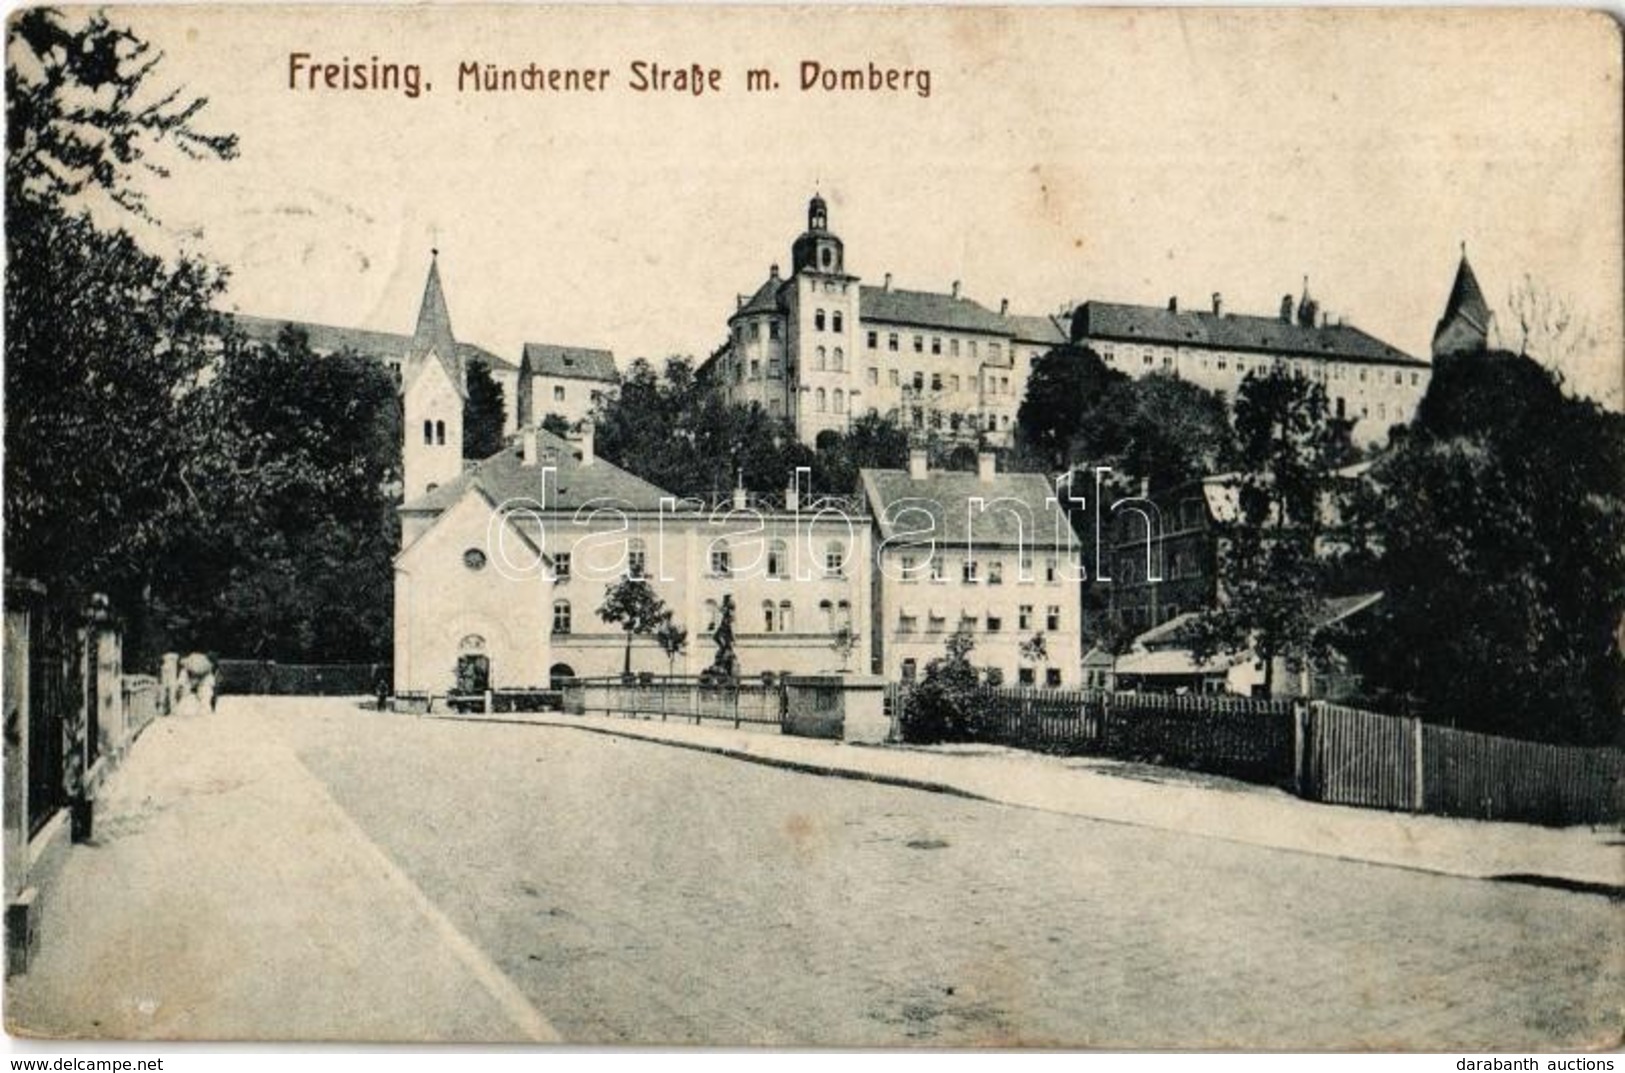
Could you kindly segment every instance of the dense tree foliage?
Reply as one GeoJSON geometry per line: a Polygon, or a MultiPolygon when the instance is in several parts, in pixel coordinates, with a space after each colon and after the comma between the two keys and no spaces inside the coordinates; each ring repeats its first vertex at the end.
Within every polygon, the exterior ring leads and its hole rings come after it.
{"type": "Polygon", "coordinates": [[[1285,656],[1290,665],[1318,656],[1326,638],[1318,631],[1328,590],[1329,564],[1322,541],[1336,486],[1332,471],[1343,455],[1344,433],[1329,416],[1326,393],[1319,383],[1277,370],[1244,379],[1236,400],[1235,425],[1241,469],[1236,481],[1237,517],[1220,523],[1219,580],[1223,602],[1198,618],[1192,647],[1200,659],[1218,650],[1233,653],[1250,649],[1264,663],[1266,692],[1273,687],[1274,659],[1285,656]]]}
{"type": "Polygon", "coordinates": [[[126,619],[138,654],[143,605],[178,519],[195,506],[198,391],[221,327],[211,307],[223,288],[223,273],[196,259],[168,263],[144,250],[116,222],[150,218],[140,179],[167,174],[163,150],[193,158],[234,156],[234,137],[201,133],[193,124],[205,102],[152,86],[157,56],[141,41],[100,14],[33,7],[8,20],[5,353],[5,539],[8,570],[44,581],[65,600],[77,589],[104,589],[126,619]],[[107,210],[94,221],[84,206],[107,210]]]}
{"type": "Polygon", "coordinates": [[[1085,347],[1068,345],[1051,350],[1034,363],[1028,379],[1026,393],[1017,413],[1018,437],[1023,447],[1054,470],[1064,470],[1074,462],[1073,447],[1096,414],[1108,390],[1114,385],[1129,378],[1108,367],[1094,351],[1085,347]]]}
{"type": "Polygon", "coordinates": [[[236,656],[287,660],[366,661],[387,659],[390,645],[393,577],[392,555],[399,538],[394,509],[400,476],[399,404],[393,380],[377,362],[348,352],[318,357],[298,329],[287,328],[272,346],[229,340],[210,382],[195,401],[206,426],[207,447],[197,464],[200,475],[193,510],[184,515],[154,592],[157,621],[172,646],[205,648],[236,656]]]}
{"type": "Polygon", "coordinates": [[[464,408],[462,453],[465,459],[481,460],[499,452],[504,445],[506,421],[504,391],[484,361],[474,360],[466,363],[466,378],[467,398],[464,408]]]}
{"type": "Polygon", "coordinates": [[[1619,742],[1625,705],[1625,656],[1621,652],[1622,617],[1625,613],[1625,418],[1566,396],[1550,372],[1532,361],[1506,352],[1442,357],[1413,423],[1374,472],[1385,498],[1379,529],[1386,597],[1373,616],[1360,661],[1370,686],[1414,701],[1424,719],[1511,736],[1581,743],[1619,742]]]}

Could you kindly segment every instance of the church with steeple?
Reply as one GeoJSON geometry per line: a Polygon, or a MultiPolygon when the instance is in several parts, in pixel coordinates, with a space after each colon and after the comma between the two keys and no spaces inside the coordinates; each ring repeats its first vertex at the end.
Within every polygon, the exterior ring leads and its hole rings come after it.
{"type": "Polygon", "coordinates": [[[403,435],[403,493],[408,502],[461,475],[463,465],[463,408],[467,398],[466,370],[459,354],[440,277],[437,250],[433,254],[414,333],[402,365],[403,435]]]}

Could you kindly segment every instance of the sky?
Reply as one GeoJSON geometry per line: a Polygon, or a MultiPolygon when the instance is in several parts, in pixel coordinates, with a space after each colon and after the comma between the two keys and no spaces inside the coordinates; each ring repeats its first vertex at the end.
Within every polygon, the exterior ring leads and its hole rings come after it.
{"type": "Polygon", "coordinates": [[[1490,302],[1497,307],[1523,278],[1586,314],[1600,341],[1562,370],[1577,390],[1621,403],[1622,268],[1620,35],[1606,14],[1557,11],[862,9],[812,5],[795,8],[121,8],[118,15],[166,52],[154,80],[209,98],[198,125],[240,135],[238,160],[183,164],[151,190],[163,248],[203,253],[232,269],[228,306],[247,313],[410,332],[432,249],[437,246],[456,335],[515,361],[525,340],[611,348],[620,363],[681,353],[703,358],[723,339],[736,294],[753,292],[804,225],[807,198],[820,190],[855,275],[908,288],[947,291],[957,279],[983,305],[1047,314],[1086,298],[1203,307],[1220,291],[1228,310],[1271,314],[1305,279],[1325,311],[1424,358],[1464,244],[1490,302]],[[424,93],[289,89],[289,56],[420,64],[433,89],[424,93]],[[461,62],[611,69],[610,88],[598,93],[457,93],[461,62]],[[931,92],[802,92],[797,76],[802,64],[931,70],[931,92]],[[634,93],[628,68],[635,60],[677,67],[695,62],[724,71],[721,93],[634,93]],[[749,67],[771,68],[778,92],[746,92],[749,67]]]}

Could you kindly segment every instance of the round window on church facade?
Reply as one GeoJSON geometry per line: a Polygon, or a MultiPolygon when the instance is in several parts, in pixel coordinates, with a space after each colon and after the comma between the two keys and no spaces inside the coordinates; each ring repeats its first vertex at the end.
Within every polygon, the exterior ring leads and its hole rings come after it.
{"type": "Polygon", "coordinates": [[[477,548],[470,548],[463,554],[463,562],[468,569],[476,571],[483,569],[488,561],[484,552],[477,548]]]}

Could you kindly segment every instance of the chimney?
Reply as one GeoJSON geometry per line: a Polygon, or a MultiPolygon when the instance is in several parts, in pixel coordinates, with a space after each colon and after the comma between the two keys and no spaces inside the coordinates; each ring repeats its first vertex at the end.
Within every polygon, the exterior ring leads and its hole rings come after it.
{"type": "Polygon", "coordinates": [[[594,449],[595,427],[593,422],[589,420],[583,420],[578,426],[575,439],[581,456],[580,461],[582,465],[588,465],[593,463],[595,456],[594,449]]]}
{"type": "Polygon", "coordinates": [[[991,482],[996,474],[996,454],[990,450],[980,450],[977,457],[978,465],[978,477],[981,482],[991,482]]]}
{"type": "Polygon", "coordinates": [[[960,299],[961,295],[961,281],[955,280],[952,284],[952,297],[956,300],[960,299]]]}
{"type": "Polygon", "coordinates": [[[1001,298],[1000,309],[1000,315],[1004,316],[1008,315],[1009,302],[1008,298],[1001,298]]]}
{"type": "Polygon", "coordinates": [[[927,451],[925,447],[911,447],[909,454],[909,461],[908,468],[910,479],[915,480],[922,480],[926,478],[928,469],[927,462],[927,451]]]}
{"type": "Polygon", "coordinates": [[[1213,315],[1218,316],[1223,316],[1223,301],[1221,292],[1213,292],[1212,297],[1212,307],[1213,315]]]}
{"type": "Polygon", "coordinates": [[[779,264],[775,263],[771,265],[770,272],[770,279],[774,280],[778,280],[780,276],[780,269],[779,264]]]}
{"type": "Polygon", "coordinates": [[[736,310],[743,309],[748,298],[742,294],[736,294],[736,310]]]}
{"type": "Polygon", "coordinates": [[[1291,324],[1293,320],[1293,298],[1289,293],[1282,297],[1280,308],[1280,319],[1283,324],[1291,324]]]}
{"type": "Polygon", "coordinates": [[[526,466],[534,466],[537,462],[539,454],[538,447],[538,432],[533,426],[522,431],[521,436],[521,456],[522,464],[526,466]]]}
{"type": "Polygon", "coordinates": [[[1179,312],[1177,296],[1170,296],[1167,305],[1168,312],[1175,314],[1179,312]]]}
{"type": "Polygon", "coordinates": [[[888,292],[891,290],[892,282],[892,272],[885,272],[884,279],[883,290],[888,292]]]}

